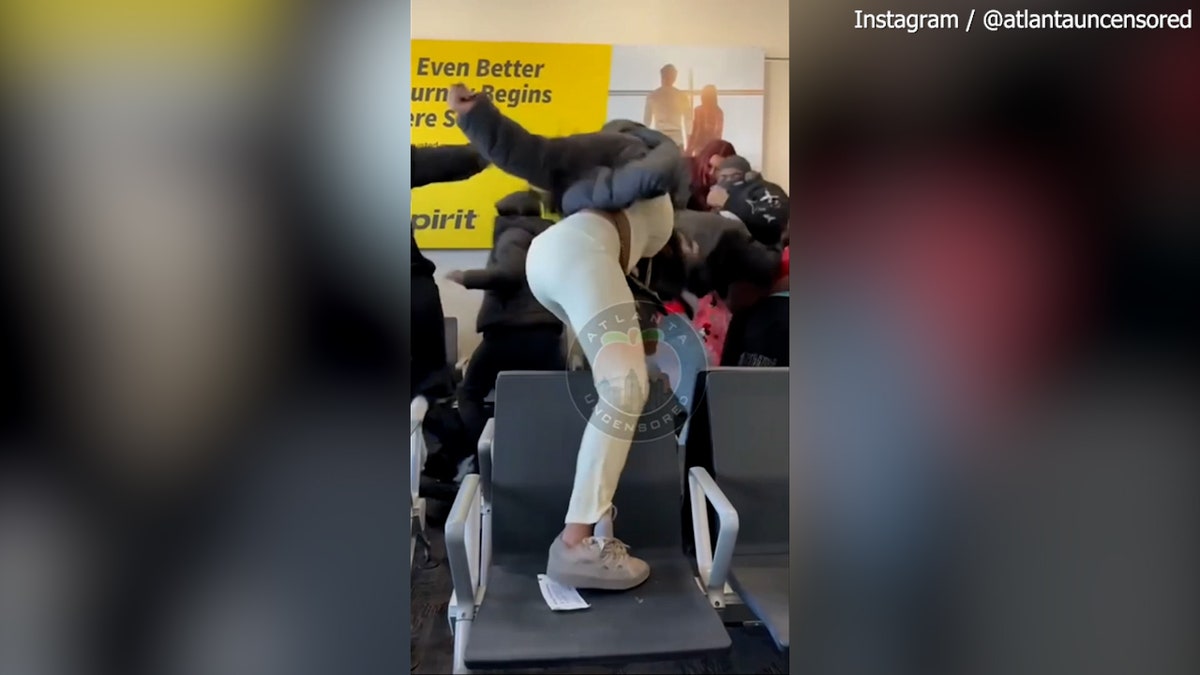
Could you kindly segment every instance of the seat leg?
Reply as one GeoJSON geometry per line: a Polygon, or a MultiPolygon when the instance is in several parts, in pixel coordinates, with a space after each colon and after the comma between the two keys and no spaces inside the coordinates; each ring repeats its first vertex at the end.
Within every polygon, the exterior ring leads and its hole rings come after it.
{"type": "Polygon", "coordinates": [[[414,569],[415,556],[415,552],[420,536],[420,519],[418,513],[418,504],[414,502],[410,512],[410,570],[414,569]]]}
{"type": "Polygon", "coordinates": [[[472,620],[468,619],[459,619],[455,621],[453,671],[456,675],[461,674],[468,674],[473,672],[465,666],[465,651],[469,637],[472,620]]]}
{"type": "Polygon", "coordinates": [[[481,529],[479,557],[479,588],[486,588],[488,580],[488,573],[490,568],[491,534],[491,508],[490,504],[481,504],[481,529]]]}
{"type": "Polygon", "coordinates": [[[419,545],[423,552],[423,560],[421,564],[421,569],[430,569],[436,565],[432,565],[432,549],[427,535],[425,517],[424,500],[421,499],[419,505],[414,511],[411,522],[410,570],[415,568],[415,551],[419,545]]]}

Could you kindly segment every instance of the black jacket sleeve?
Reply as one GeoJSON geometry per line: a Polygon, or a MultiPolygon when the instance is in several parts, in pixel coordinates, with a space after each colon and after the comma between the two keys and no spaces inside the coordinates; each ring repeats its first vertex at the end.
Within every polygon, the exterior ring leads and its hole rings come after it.
{"type": "Polygon", "coordinates": [[[472,109],[458,118],[458,125],[475,148],[489,161],[505,172],[522,179],[539,188],[553,189],[557,139],[548,138],[531,133],[516,122],[499,111],[487,96],[480,95],[472,109]]]}
{"type": "Polygon", "coordinates": [[[705,259],[704,265],[713,291],[725,298],[733,282],[746,282],[763,289],[770,288],[778,272],[782,253],[748,237],[738,230],[729,230],[722,234],[717,244],[705,259]]]}
{"type": "Polygon", "coordinates": [[[722,350],[718,366],[725,367],[738,366],[740,359],[745,347],[746,318],[747,312],[743,311],[732,315],[727,328],[725,340],[722,346],[722,350]]]}
{"type": "Polygon", "coordinates": [[[642,140],[654,145],[646,156],[615,168],[601,167],[588,177],[574,182],[565,192],[562,201],[562,211],[565,216],[584,209],[594,209],[604,211],[615,211],[627,208],[635,202],[675,192],[680,175],[679,168],[682,161],[679,147],[663,134],[649,130],[643,130],[642,140]]]}
{"type": "Polygon", "coordinates": [[[790,367],[790,349],[788,316],[786,312],[781,312],[781,317],[777,317],[773,324],[774,328],[768,333],[767,342],[763,350],[763,354],[772,360],[776,367],[790,367]]]}
{"type": "Polygon", "coordinates": [[[768,297],[763,300],[748,319],[746,335],[747,339],[743,346],[744,353],[753,357],[753,365],[780,367],[788,367],[790,346],[789,341],[789,302],[788,298],[768,297]]]}
{"type": "Polygon", "coordinates": [[[486,268],[466,271],[464,275],[464,286],[469,289],[492,290],[505,290],[519,288],[525,277],[525,261],[532,238],[528,232],[514,228],[501,234],[495,246],[494,258],[486,268]]]}
{"type": "Polygon", "coordinates": [[[489,165],[482,155],[469,145],[457,146],[411,146],[411,187],[416,188],[432,184],[459,181],[472,177],[485,169],[489,165]]]}

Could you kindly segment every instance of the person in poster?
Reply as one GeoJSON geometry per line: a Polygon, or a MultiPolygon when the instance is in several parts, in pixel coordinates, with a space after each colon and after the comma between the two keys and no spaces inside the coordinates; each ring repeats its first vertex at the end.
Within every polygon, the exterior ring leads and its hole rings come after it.
{"type": "Polygon", "coordinates": [[[701,104],[694,109],[692,120],[692,126],[686,149],[686,155],[693,156],[710,142],[722,139],[724,128],[724,113],[718,103],[718,91],[715,85],[710,84],[702,88],[700,95],[701,104]]]}
{"type": "Polygon", "coordinates": [[[646,99],[643,124],[648,127],[664,134],[682,148],[686,148],[685,141],[692,134],[692,107],[689,95],[675,86],[678,75],[678,69],[672,64],[666,64],[660,69],[661,86],[650,93],[646,99]]]}

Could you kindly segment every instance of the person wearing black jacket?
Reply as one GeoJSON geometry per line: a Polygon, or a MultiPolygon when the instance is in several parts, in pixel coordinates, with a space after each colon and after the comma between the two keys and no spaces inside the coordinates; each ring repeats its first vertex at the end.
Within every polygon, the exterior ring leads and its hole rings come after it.
{"type": "Polygon", "coordinates": [[[779,243],[769,246],[754,238],[749,230],[741,220],[709,212],[682,210],[676,212],[675,235],[687,252],[683,269],[685,290],[699,298],[714,293],[727,303],[732,300],[731,295],[750,288],[765,292],[775,283],[782,253],[779,243]]]}
{"type": "Polygon", "coordinates": [[[566,370],[566,364],[562,341],[562,323],[534,297],[526,279],[525,268],[526,256],[532,241],[554,223],[542,217],[541,200],[537,192],[523,191],[506,196],[497,203],[492,248],[485,268],[449,272],[446,278],[470,289],[484,290],[484,298],[477,316],[476,329],[482,336],[482,342],[472,355],[457,396],[459,413],[473,448],[487,421],[484,400],[494,387],[499,373],[508,370],[566,370]]]}
{"type": "MultiPolygon", "coordinates": [[[[449,396],[452,392],[452,380],[446,352],[444,316],[439,291],[434,278],[435,264],[423,255],[413,234],[411,238],[411,363],[411,393],[413,397],[424,395],[434,397],[449,396]]],[[[489,165],[470,145],[428,147],[415,145],[411,149],[411,188],[417,188],[431,184],[464,180],[480,172],[489,165]]]]}
{"type": "Polygon", "coordinates": [[[753,171],[748,161],[742,157],[734,155],[723,160],[717,169],[717,185],[709,191],[708,202],[723,215],[735,218],[745,224],[754,239],[769,247],[778,245],[788,226],[790,202],[787,194],[781,187],[762,178],[761,174],[753,171]]]}
{"type": "Polygon", "coordinates": [[[766,293],[755,287],[739,288],[738,297],[731,304],[734,309],[721,355],[720,365],[724,367],[789,367],[789,326],[790,310],[789,271],[790,257],[785,247],[780,264],[778,277],[766,293]]]}

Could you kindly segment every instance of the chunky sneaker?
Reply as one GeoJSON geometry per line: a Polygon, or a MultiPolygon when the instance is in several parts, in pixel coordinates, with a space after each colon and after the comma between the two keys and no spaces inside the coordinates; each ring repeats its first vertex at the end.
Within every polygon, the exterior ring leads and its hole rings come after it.
{"type": "Polygon", "coordinates": [[[588,589],[618,591],[631,589],[645,582],[649,575],[649,567],[646,561],[630,556],[626,544],[613,538],[589,537],[574,547],[567,546],[560,535],[550,547],[546,576],[557,583],[578,589],[588,589]]]}

